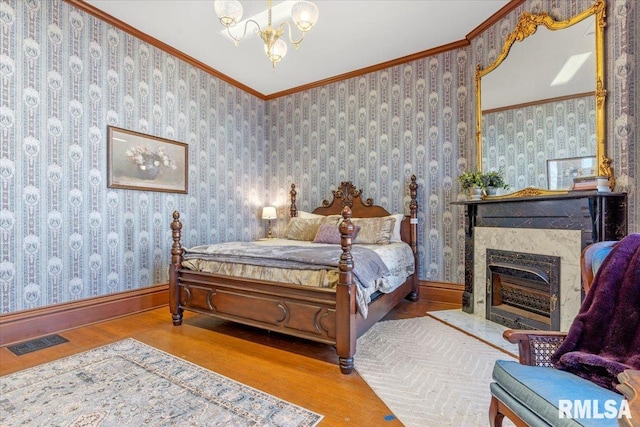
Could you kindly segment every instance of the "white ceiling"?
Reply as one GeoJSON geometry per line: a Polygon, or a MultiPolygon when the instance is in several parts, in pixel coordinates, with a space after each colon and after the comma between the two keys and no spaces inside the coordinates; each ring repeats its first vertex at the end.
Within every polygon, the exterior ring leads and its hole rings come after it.
{"type": "MultiPolygon", "coordinates": [[[[318,23],[306,36],[298,51],[290,45],[287,56],[272,70],[271,64],[264,53],[262,41],[255,37],[242,41],[238,47],[218,33],[222,28],[215,14],[212,0],[85,0],[85,2],[192,57],[265,96],[338,76],[347,73],[462,40],[465,36],[507,4],[508,0],[314,0],[320,10],[318,23]]],[[[244,13],[243,19],[267,8],[267,0],[243,0],[244,13]]]]}

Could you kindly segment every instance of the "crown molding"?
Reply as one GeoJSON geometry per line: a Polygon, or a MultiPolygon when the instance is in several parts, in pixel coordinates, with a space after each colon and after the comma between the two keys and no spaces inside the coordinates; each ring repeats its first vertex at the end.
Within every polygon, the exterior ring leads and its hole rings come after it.
{"type": "Polygon", "coordinates": [[[159,40],[106,13],[82,0],[63,0],[67,3],[131,35],[171,55],[220,79],[242,90],[263,100],[267,100],[265,95],[249,87],[205,64],[179,50],[174,48],[159,40]]]}
{"type": "Polygon", "coordinates": [[[364,75],[445,52],[469,46],[472,39],[476,37],[524,2],[526,0],[513,0],[469,33],[464,39],[406,56],[349,72],[325,79],[267,95],[259,92],[252,88],[247,86],[169,45],[149,35],[81,0],[63,0],[67,3],[123,31],[181,60],[262,100],[267,101],[305,91],[322,86],[364,75]]]}
{"type": "Polygon", "coordinates": [[[417,60],[444,52],[467,46],[470,44],[468,40],[464,39],[458,41],[427,50],[416,53],[392,60],[363,68],[318,81],[275,93],[266,96],[267,101],[274,99],[333,83],[356,77],[417,60]]]}
{"type": "Polygon", "coordinates": [[[495,24],[511,12],[516,8],[525,2],[525,0],[512,0],[504,6],[490,17],[473,30],[468,34],[467,33],[466,39],[470,41],[478,36],[486,30],[495,24]]]}

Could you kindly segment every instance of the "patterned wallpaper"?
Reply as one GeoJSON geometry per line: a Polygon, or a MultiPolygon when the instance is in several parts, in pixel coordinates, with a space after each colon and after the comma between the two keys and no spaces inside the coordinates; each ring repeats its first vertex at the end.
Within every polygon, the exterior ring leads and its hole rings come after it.
{"type": "Polygon", "coordinates": [[[473,74],[467,51],[462,48],[385,70],[271,101],[268,107],[268,125],[271,151],[267,161],[271,190],[283,188],[291,179],[298,184],[302,208],[309,208],[319,205],[341,181],[349,180],[364,191],[364,195],[393,213],[407,213],[408,178],[414,173],[418,178],[419,228],[423,231],[418,243],[421,261],[420,274],[421,279],[463,282],[464,219],[459,213],[460,208],[449,205],[461,195],[454,179],[468,164],[463,152],[474,134],[470,117],[473,74]]]}
{"type": "MultiPolygon", "coordinates": [[[[523,10],[549,10],[566,17],[590,5],[590,1],[529,0],[472,42],[471,46],[271,101],[264,102],[58,0],[0,0],[0,8],[0,252],[0,314],[148,286],[166,280],[170,249],[170,212],[178,208],[184,217],[184,245],[230,240],[250,240],[265,234],[258,208],[267,203],[276,205],[284,216],[291,182],[298,184],[300,209],[316,207],[341,180],[351,180],[369,196],[392,212],[406,211],[406,183],[411,173],[419,177],[421,279],[463,283],[463,210],[448,203],[461,197],[455,178],[461,170],[472,167],[475,156],[473,75],[476,62],[487,65],[523,10]],[[114,189],[106,187],[106,134],[108,124],[189,143],[189,195],[114,189]]],[[[607,45],[608,139],[620,189],[629,191],[630,231],[638,231],[638,156],[634,115],[640,98],[635,78],[639,10],[632,0],[610,0],[608,8],[607,45]]],[[[274,225],[281,231],[286,221],[281,219],[274,225]]]]}
{"type": "Polygon", "coordinates": [[[596,156],[595,97],[589,96],[524,107],[507,109],[483,114],[482,170],[497,170],[502,169],[505,173],[505,179],[510,185],[509,191],[519,190],[529,186],[549,189],[547,174],[547,159],[551,159],[596,156]]]}
{"type": "Polygon", "coordinates": [[[4,313],[148,286],[167,281],[171,241],[169,226],[173,209],[180,210],[185,219],[185,244],[258,237],[263,229],[257,213],[263,204],[265,152],[263,146],[264,102],[57,0],[13,0],[0,2],[0,73],[1,83],[0,129],[2,141],[0,160],[0,313],[4,313]],[[189,150],[188,195],[106,188],[106,149],[108,124],[187,143],[189,150]]]}

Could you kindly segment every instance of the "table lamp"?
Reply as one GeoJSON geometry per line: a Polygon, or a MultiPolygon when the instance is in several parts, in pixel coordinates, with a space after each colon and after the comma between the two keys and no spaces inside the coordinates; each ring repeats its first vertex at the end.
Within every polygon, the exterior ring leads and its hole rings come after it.
{"type": "Polygon", "coordinates": [[[276,212],[276,208],[274,207],[268,206],[270,207],[263,207],[262,212],[262,219],[264,219],[268,220],[268,230],[267,237],[269,238],[273,238],[271,224],[271,220],[277,218],[276,212]]]}

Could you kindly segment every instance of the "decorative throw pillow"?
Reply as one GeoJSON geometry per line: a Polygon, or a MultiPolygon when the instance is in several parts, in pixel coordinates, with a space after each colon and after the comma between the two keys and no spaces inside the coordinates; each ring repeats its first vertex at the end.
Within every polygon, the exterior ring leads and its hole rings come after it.
{"type": "Polygon", "coordinates": [[[357,243],[362,244],[388,244],[390,241],[396,221],[396,217],[391,216],[386,217],[368,218],[355,218],[351,220],[353,224],[360,227],[358,235],[357,243]]]}
{"type": "Polygon", "coordinates": [[[285,232],[285,238],[292,240],[311,241],[314,239],[321,224],[325,223],[334,225],[337,224],[338,218],[334,216],[327,216],[329,217],[313,218],[305,218],[295,217],[291,218],[285,232]]]}
{"type": "MultiPolygon", "coordinates": [[[[321,224],[318,229],[318,231],[313,241],[315,243],[341,244],[341,234],[338,225],[326,224],[321,224]]],[[[355,226],[354,234],[352,239],[354,243],[360,229],[360,226],[355,226]]]]}

